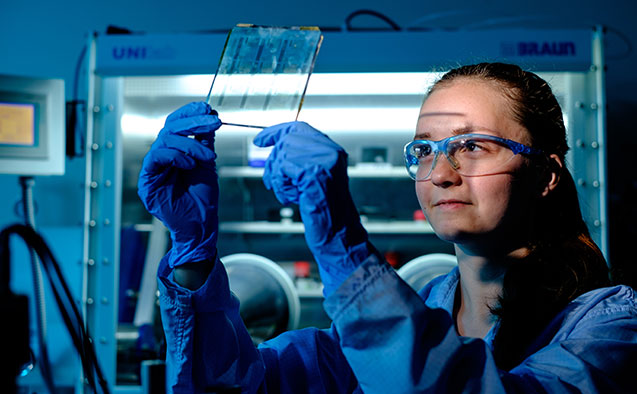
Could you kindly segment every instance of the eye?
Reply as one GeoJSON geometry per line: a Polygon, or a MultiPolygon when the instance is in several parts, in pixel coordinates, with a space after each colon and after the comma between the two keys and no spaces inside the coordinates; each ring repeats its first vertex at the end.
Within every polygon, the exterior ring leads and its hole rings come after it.
{"type": "Polygon", "coordinates": [[[484,148],[479,142],[472,140],[465,142],[464,147],[465,149],[472,152],[481,150],[484,148]]]}
{"type": "Polygon", "coordinates": [[[489,150],[488,142],[474,139],[469,140],[463,140],[457,148],[457,152],[468,153],[475,153],[487,151],[489,150]]]}
{"type": "Polygon", "coordinates": [[[432,147],[427,144],[421,144],[413,146],[413,150],[414,156],[418,157],[419,158],[424,158],[430,156],[432,153],[432,147]]]}

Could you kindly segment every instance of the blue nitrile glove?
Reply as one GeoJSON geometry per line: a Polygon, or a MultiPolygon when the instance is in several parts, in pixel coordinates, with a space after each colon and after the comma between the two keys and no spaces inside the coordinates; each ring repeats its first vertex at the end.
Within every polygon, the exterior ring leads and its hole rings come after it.
{"type": "Polygon", "coordinates": [[[182,107],[168,116],[164,126],[144,159],[138,182],[138,194],[148,211],[163,222],[170,231],[172,240],[172,248],[169,253],[168,264],[173,267],[190,262],[209,260],[215,257],[218,231],[218,200],[219,196],[218,179],[215,166],[214,133],[222,123],[206,102],[193,102],[182,107]],[[189,138],[193,134],[197,139],[189,138]]]}
{"type": "Polygon", "coordinates": [[[299,205],[300,214],[304,224],[306,241],[318,264],[324,286],[324,295],[329,296],[371,253],[378,253],[368,241],[367,233],[360,222],[360,218],[349,191],[347,171],[347,152],[324,134],[304,122],[290,122],[266,128],[254,138],[255,145],[262,147],[275,145],[266,163],[263,178],[266,188],[273,190],[278,200],[283,204],[295,203],[299,205]]]}

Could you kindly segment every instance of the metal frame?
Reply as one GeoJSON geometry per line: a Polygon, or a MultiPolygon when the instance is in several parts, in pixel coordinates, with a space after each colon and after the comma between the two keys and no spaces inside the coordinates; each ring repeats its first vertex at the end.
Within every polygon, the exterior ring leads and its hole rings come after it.
{"type": "MultiPolygon", "coordinates": [[[[88,72],[89,88],[87,106],[89,113],[87,117],[86,158],[86,166],[84,187],[85,199],[83,229],[84,239],[83,254],[83,275],[82,310],[101,365],[108,382],[113,382],[116,369],[116,357],[117,295],[119,272],[119,262],[121,195],[122,149],[119,139],[120,98],[115,93],[120,89],[121,79],[103,79],[95,73],[96,59],[96,43],[92,36],[88,44],[88,72]]],[[[78,384],[78,392],[84,392],[84,381],[82,378],[78,384]]]]}
{"type": "Polygon", "coordinates": [[[591,63],[587,71],[579,75],[572,75],[567,82],[570,90],[576,92],[562,105],[571,109],[571,117],[567,120],[568,142],[571,149],[567,155],[567,164],[575,180],[578,190],[582,212],[594,239],[608,260],[607,184],[606,141],[606,120],[605,71],[603,48],[603,30],[600,26],[592,30],[591,49],[591,63]]]}

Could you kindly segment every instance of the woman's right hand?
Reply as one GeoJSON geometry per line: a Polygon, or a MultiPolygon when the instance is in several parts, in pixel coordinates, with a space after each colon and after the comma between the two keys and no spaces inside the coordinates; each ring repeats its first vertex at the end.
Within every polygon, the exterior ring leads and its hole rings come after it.
{"type": "Polygon", "coordinates": [[[214,141],[215,131],[221,126],[221,122],[208,104],[203,102],[193,102],[180,108],[168,116],[164,126],[144,159],[138,182],[138,195],[149,212],[163,222],[170,231],[173,244],[168,257],[168,263],[172,268],[186,263],[212,260],[215,256],[218,231],[218,208],[219,190],[215,162],[214,141]]]}

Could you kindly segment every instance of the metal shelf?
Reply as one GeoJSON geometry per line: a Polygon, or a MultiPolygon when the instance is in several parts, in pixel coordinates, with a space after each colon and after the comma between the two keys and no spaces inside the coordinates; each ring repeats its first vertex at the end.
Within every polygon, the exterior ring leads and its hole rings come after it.
{"type": "MultiPolygon", "coordinates": [[[[359,166],[350,166],[348,169],[348,174],[350,178],[402,178],[406,180],[410,179],[405,168],[400,166],[370,165],[359,166]]],[[[219,176],[223,178],[261,178],[263,175],[263,168],[259,168],[244,166],[228,166],[219,168],[219,176]]]]}
{"type": "MultiPolygon", "coordinates": [[[[228,222],[220,223],[220,231],[228,233],[242,233],[263,234],[270,233],[293,234],[300,234],[304,233],[304,227],[302,222],[278,222],[254,221],[252,222],[228,222]]],[[[427,222],[421,221],[383,221],[381,222],[367,222],[362,224],[370,234],[430,234],[434,231],[427,222]]]]}
{"type": "MultiPolygon", "coordinates": [[[[304,233],[304,226],[302,222],[279,222],[257,221],[249,222],[224,222],[220,223],[220,231],[227,233],[241,233],[264,234],[270,233],[291,234],[300,234],[304,233]]],[[[362,223],[369,234],[432,234],[433,230],[427,221],[375,221],[362,223]]],[[[150,224],[135,224],[134,227],[137,231],[144,232],[150,232],[154,227],[150,224]]]]}

